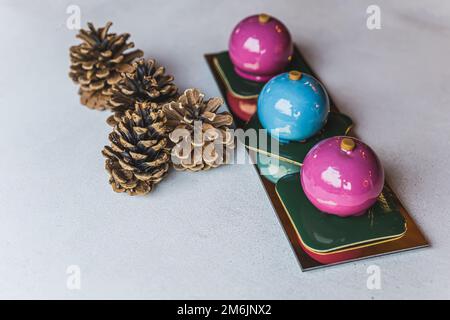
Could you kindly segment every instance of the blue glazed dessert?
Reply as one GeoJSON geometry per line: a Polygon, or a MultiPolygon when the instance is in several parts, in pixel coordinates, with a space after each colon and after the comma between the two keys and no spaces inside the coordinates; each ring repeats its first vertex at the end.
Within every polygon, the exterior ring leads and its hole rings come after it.
{"type": "Polygon", "coordinates": [[[258,98],[257,111],[258,117],[263,127],[273,136],[282,142],[297,141],[303,141],[313,136],[321,130],[326,123],[330,107],[329,99],[325,89],[319,81],[310,75],[296,71],[289,71],[291,72],[281,74],[271,79],[263,88],[258,98]]]}

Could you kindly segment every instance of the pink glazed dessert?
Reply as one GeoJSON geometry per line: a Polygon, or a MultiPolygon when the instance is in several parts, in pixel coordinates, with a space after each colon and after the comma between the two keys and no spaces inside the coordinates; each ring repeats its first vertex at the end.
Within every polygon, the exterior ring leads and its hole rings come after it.
{"type": "Polygon", "coordinates": [[[261,14],[248,17],[239,22],[232,32],[229,42],[229,55],[237,74],[243,78],[259,82],[265,82],[277,74],[282,73],[292,58],[293,50],[293,46],[290,34],[287,28],[278,20],[266,14],[261,14]]]}
{"type": "Polygon", "coordinates": [[[323,212],[344,217],[360,215],[373,205],[382,191],[384,184],[384,170],[378,158],[372,149],[362,142],[352,137],[337,136],[326,139],[315,145],[308,153],[304,160],[301,172],[301,184],[306,195],[313,205],[323,212]]]}

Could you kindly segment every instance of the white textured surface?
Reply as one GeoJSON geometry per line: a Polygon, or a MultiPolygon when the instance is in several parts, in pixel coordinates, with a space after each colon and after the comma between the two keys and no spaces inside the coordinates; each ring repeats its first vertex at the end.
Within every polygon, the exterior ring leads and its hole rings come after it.
{"type": "Polygon", "coordinates": [[[0,298],[361,298],[450,298],[450,218],[450,108],[450,1],[375,1],[382,9],[382,30],[370,31],[366,28],[366,8],[372,1],[101,1],[25,1],[1,0],[0,5],[0,71],[0,105],[2,117],[0,130],[0,298]],[[199,174],[177,173],[171,175],[148,197],[129,197],[112,193],[108,184],[100,150],[107,141],[106,113],[91,111],[79,105],[75,87],[68,78],[68,47],[75,42],[75,32],[66,28],[66,7],[71,3],[81,6],[83,26],[88,20],[100,24],[112,19],[114,32],[130,32],[137,46],[166,65],[182,89],[191,86],[202,88],[208,95],[219,95],[202,54],[226,49],[230,30],[242,18],[253,13],[268,12],[284,21],[309,62],[324,82],[337,105],[357,122],[356,133],[376,149],[384,164],[391,184],[432,243],[432,248],[388,256],[305,273],[300,268],[252,166],[231,166],[199,174]],[[66,267],[79,264],[82,272],[82,290],[72,292],[66,288],[66,267]],[[366,268],[372,264],[379,265],[382,273],[382,290],[368,290],[366,268]]]}

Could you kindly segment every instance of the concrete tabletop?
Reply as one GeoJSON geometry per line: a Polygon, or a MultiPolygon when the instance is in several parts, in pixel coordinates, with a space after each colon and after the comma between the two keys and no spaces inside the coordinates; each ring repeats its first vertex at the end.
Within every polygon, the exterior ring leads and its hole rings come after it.
{"type": "Polygon", "coordinates": [[[0,105],[2,117],[0,130],[0,298],[146,298],[177,299],[211,298],[326,299],[450,298],[450,86],[450,2],[444,1],[287,1],[81,1],[25,1],[1,0],[0,5],[0,105]],[[110,129],[105,123],[108,113],[90,110],[79,104],[76,87],[68,77],[68,47],[77,43],[76,32],[65,23],[76,8],[80,9],[82,27],[92,20],[97,26],[113,20],[112,32],[130,32],[132,41],[150,57],[154,57],[174,75],[180,88],[198,87],[210,97],[220,94],[202,54],[226,50],[229,35],[234,25],[247,15],[266,12],[283,20],[307,60],[323,81],[338,107],[355,121],[357,135],[375,149],[382,160],[389,182],[432,244],[430,248],[366,260],[314,271],[302,273],[293,252],[252,165],[232,165],[196,174],[174,172],[147,197],[134,197],[113,193],[108,183],[101,152],[110,129]],[[381,28],[372,30],[367,27],[367,7],[373,3],[380,9],[381,28]],[[374,270],[378,278],[377,286],[370,285],[374,270]]]}

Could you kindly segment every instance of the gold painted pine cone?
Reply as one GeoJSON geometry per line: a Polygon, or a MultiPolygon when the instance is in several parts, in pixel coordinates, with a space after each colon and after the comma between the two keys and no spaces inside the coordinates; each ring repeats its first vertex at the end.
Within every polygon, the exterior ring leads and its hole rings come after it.
{"type": "Polygon", "coordinates": [[[175,169],[180,170],[199,171],[217,167],[228,162],[234,149],[234,136],[230,131],[233,119],[229,112],[217,112],[219,108],[223,103],[222,99],[215,97],[204,102],[204,94],[200,93],[197,89],[187,89],[177,100],[164,104],[162,108],[167,118],[166,124],[170,133],[169,138],[175,144],[172,149],[171,154],[172,163],[175,169]]]}
{"type": "Polygon", "coordinates": [[[107,119],[109,125],[114,125],[124,112],[128,109],[133,108],[136,102],[150,102],[161,103],[168,102],[176,98],[177,92],[177,88],[173,82],[174,78],[172,75],[166,75],[164,67],[157,65],[154,59],[144,60],[146,59],[140,59],[132,63],[131,70],[122,74],[121,80],[114,85],[112,89],[113,94],[109,102],[111,110],[115,113],[107,119]]]}
{"type": "Polygon", "coordinates": [[[136,103],[134,110],[127,110],[116,125],[109,136],[110,146],[105,146],[102,153],[106,158],[105,167],[110,176],[109,182],[115,192],[125,192],[131,195],[141,195],[149,193],[153,188],[155,184],[159,183],[166,175],[169,169],[170,160],[167,134],[165,124],[166,118],[162,110],[157,108],[149,103],[136,103]]]}
{"type": "Polygon", "coordinates": [[[92,23],[88,23],[88,30],[81,29],[76,37],[82,40],[81,44],[70,47],[70,59],[71,63],[69,75],[74,82],[80,85],[80,102],[90,108],[99,110],[103,110],[108,107],[108,102],[112,94],[112,85],[116,84],[121,78],[121,73],[131,70],[131,62],[144,54],[141,50],[126,51],[134,47],[134,42],[127,42],[130,35],[126,33],[122,34],[109,33],[109,29],[113,23],[109,22],[104,27],[96,29],[92,23]]]}

